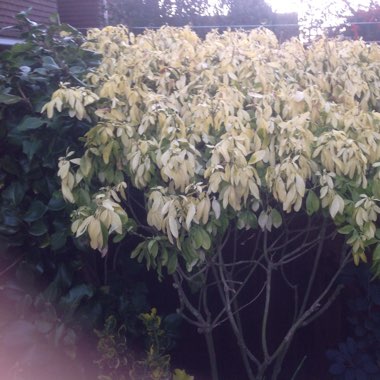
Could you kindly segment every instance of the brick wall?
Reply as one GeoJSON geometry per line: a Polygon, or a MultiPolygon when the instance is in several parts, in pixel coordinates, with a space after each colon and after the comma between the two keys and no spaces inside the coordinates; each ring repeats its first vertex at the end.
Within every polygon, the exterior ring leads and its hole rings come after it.
{"type": "Polygon", "coordinates": [[[92,27],[100,27],[104,25],[104,17],[103,0],[58,0],[58,11],[62,22],[67,23],[81,30],[92,27]]]}
{"type": "MultiPolygon", "coordinates": [[[[57,0],[0,0],[0,29],[9,26],[15,25],[16,21],[14,16],[21,11],[24,11],[31,7],[33,8],[29,14],[29,18],[36,22],[43,23],[48,23],[50,14],[57,12],[57,0]]],[[[0,37],[17,37],[19,33],[15,30],[7,30],[5,31],[0,31],[0,37]]]]}

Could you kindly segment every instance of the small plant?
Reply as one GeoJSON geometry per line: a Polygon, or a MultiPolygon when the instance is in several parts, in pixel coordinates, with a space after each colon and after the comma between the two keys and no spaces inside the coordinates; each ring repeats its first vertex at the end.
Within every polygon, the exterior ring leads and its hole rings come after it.
{"type": "Polygon", "coordinates": [[[126,335],[126,329],[124,325],[117,327],[117,323],[115,317],[111,316],[106,319],[103,331],[96,330],[95,332],[98,338],[97,350],[100,356],[95,362],[101,370],[102,374],[98,376],[98,380],[106,380],[110,379],[115,380],[123,380],[128,379],[128,369],[133,361],[132,356],[127,346],[126,335]]]}
{"type": "Polygon", "coordinates": [[[357,380],[375,380],[379,378],[380,370],[372,356],[361,349],[356,341],[352,338],[348,338],[345,342],[340,343],[338,349],[327,351],[327,356],[329,360],[333,362],[330,366],[329,371],[334,377],[337,380],[344,380],[348,379],[357,380]]]}
{"type": "Polygon", "coordinates": [[[169,379],[170,367],[170,356],[166,354],[168,345],[164,330],[161,327],[161,317],[157,315],[157,310],[153,308],[150,313],[145,313],[140,315],[140,318],[144,325],[147,338],[147,345],[148,349],[146,354],[147,356],[144,363],[151,373],[151,377],[155,380],[169,379]]]}
{"type": "Polygon", "coordinates": [[[193,380],[193,377],[187,375],[185,371],[176,369],[172,375],[170,368],[170,356],[167,351],[170,346],[170,338],[167,331],[163,330],[161,317],[157,315],[157,311],[154,307],[149,313],[144,313],[140,315],[140,319],[143,323],[146,339],[145,345],[146,349],[144,353],[135,350],[136,348],[129,347],[126,337],[126,325],[118,326],[114,316],[107,317],[103,331],[95,331],[98,338],[98,343],[97,348],[101,357],[95,361],[102,373],[98,377],[99,380],[187,380],[193,380]]]}
{"type": "Polygon", "coordinates": [[[327,357],[332,363],[330,367],[330,373],[335,376],[334,379],[344,379],[349,378],[361,380],[371,379],[378,379],[380,375],[380,280],[372,278],[372,275],[368,266],[363,266],[358,270],[349,266],[345,272],[344,281],[347,285],[347,300],[348,314],[347,318],[350,324],[352,337],[347,338],[345,342],[340,343],[337,349],[327,350],[327,357]]]}

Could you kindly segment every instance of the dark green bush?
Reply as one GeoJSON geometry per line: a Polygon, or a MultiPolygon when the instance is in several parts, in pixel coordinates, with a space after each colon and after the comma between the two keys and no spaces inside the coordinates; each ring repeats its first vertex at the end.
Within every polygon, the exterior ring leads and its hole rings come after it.
{"type": "Polygon", "coordinates": [[[56,177],[57,159],[70,147],[79,147],[78,138],[89,128],[86,122],[79,122],[64,115],[49,120],[39,113],[41,108],[61,82],[79,84],[84,73],[97,64],[97,58],[93,53],[79,48],[84,39],[79,32],[67,25],[54,24],[48,27],[31,22],[24,14],[19,14],[25,43],[18,44],[2,53],[0,59],[0,144],[1,148],[0,173],[1,198],[0,203],[0,232],[13,245],[44,248],[50,246],[52,250],[58,250],[65,246],[67,237],[67,222],[68,212],[60,194],[56,177]]]}
{"type": "MultiPolygon", "coordinates": [[[[105,260],[70,237],[70,207],[63,201],[57,175],[58,158],[66,153],[67,149],[82,150],[79,139],[90,127],[86,120],[79,121],[63,113],[49,120],[39,111],[62,82],[74,86],[81,85],[85,74],[98,65],[99,57],[92,52],[81,48],[84,38],[76,29],[53,20],[50,26],[40,25],[28,19],[26,13],[17,16],[24,42],[2,52],[0,57],[0,307],[4,312],[0,313],[0,378],[4,378],[45,379],[95,379],[98,375],[96,362],[103,356],[97,349],[101,339],[111,339],[112,331],[104,330],[101,336],[95,334],[95,327],[99,331],[110,318],[118,325],[126,326],[118,336],[121,341],[128,339],[128,343],[143,339],[144,326],[138,315],[150,309],[147,300],[148,290],[141,272],[143,267],[129,260],[129,254],[122,254],[128,243],[132,248],[139,242],[125,242],[105,260]],[[74,369],[68,373],[67,366],[74,369]]],[[[142,343],[138,351],[142,357],[145,348],[142,343]]]]}

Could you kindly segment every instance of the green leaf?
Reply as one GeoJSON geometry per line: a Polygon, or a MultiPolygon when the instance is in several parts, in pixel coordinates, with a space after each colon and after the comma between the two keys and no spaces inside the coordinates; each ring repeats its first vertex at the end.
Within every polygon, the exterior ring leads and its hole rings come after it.
{"type": "Polygon", "coordinates": [[[4,104],[9,105],[15,104],[23,100],[22,99],[22,98],[18,96],[3,93],[1,94],[0,95],[0,104],[4,104]]]}
{"type": "Polygon", "coordinates": [[[87,205],[87,206],[91,205],[92,201],[89,192],[84,189],[80,188],[79,190],[75,192],[77,204],[82,205],[87,205]]]}
{"type": "Polygon", "coordinates": [[[52,197],[49,202],[47,206],[49,210],[54,211],[60,211],[66,208],[66,202],[61,198],[56,198],[52,197]]]}
{"type": "Polygon", "coordinates": [[[276,209],[272,209],[271,213],[273,226],[276,228],[279,228],[282,224],[282,217],[280,213],[276,209]]]}
{"type": "Polygon", "coordinates": [[[191,241],[191,239],[185,239],[182,245],[182,254],[185,259],[186,263],[190,263],[195,259],[197,258],[197,253],[191,241]]]}
{"type": "Polygon", "coordinates": [[[3,210],[2,221],[5,226],[11,227],[15,227],[19,226],[21,222],[17,212],[16,210],[9,210],[3,210]]]}
{"type": "Polygon", "coordinates": [[[109,234],[108,230],[105,225],[101,222],[100,223],[100,227],[102,235],[103,242],[103,246],[106,246],[109,238],[109,234]]]}
{"type": "Polygon", "coordinates": [[[194,226],[191,230],[190,235],[193,242],[193,247],[196,249],[200,249],[198,248],[202,247],[207,250],[210,249],[211,245],[211,240],[210,236],[206,231],[206,230],[201,227],[197,226],[194,226]]]}
{"type": "Polygon", "coordinates": [[[346,235],[351,233],[354,229],[355,228],[351,225],[346,225],[346,226],[339,228],[338,231],[340,234],[346,235]]]}
{"type": "Polygon", "coordinates": [[[42,144],[42,142],[41,141],[33,140],[24,140],[22,144],[23,146],[23,151],[27,156],[29,160],[31,160],[37,151],[41,148],[42,144]]]}
{"type": "Polygon", "coordinates": [[[320,201],[316,194],[311,190],[309,190],[308,193],[306,200],[306,209],[307,213],[309,216],[313,214],[319,210],[320,206],[320,201]]]}
{"type": "Polygon", "coordinates": [[[119,243],[125,238],[126,234],[126,232],[122,233],[124,234],[118,234],[113,237],[112,241],[115,243],[119,243]]]}
{"type": "Polygon", "coordinates": [[[8,173],[16,176],[19,177],[21,176],[22,169],[18,161],[17,161],[12,157],[8,155],[6,155],[0,159],[0,168],[4,170],[4,171],[8,173]]]}
{"type": "Polygon", "coordinates": [[[375,249],[373,253],[373,260],[376,261],[380,261],[380,244],[378,244],[375,249]]]}
{"type": "Polygon", "coordinates": [[[167,265],[168,273],[169,275],[173,274],[176,270],[178,262],[177,254],[174,252],[170,252],[169,255],[169,257],[167,265]]]}
{"type": "Polygon", "coordinates": [[[202,228],[200,230],[202,237],[202,246],[205,250],[209,250],[211,246],[211,239],[209,234],[202,228]]]}
{"type": "Polygon", "coordinates": [[[30,235],[35,236],[41,236],[48,232],[48,228],[45,223],[41,220],[37,220],[37,221],[32,223],[28,231],[30,235]]]}
{"type": "Polygon", "coordinates": [[[71,286],[72,282],[72,274],[64,264],[59,264],[57,272],[53,281],[51,281],[47,288],[43,291],[42,295],[44,301],[49,303],[56,302],[58,298],[62,296],[65,291],[71,286]]]}
{"type": "Polygon", "coordinates": [[[195,226],[191,228],[190,235],[193,242],[193,245],[195,249],[199,249],[202,245],[202,233],[199,231],[202,229],[197,226],[195,226]]]}
{"type": "Polygon", "coordinates": [[[43,119],[35,117],[25,116],[19,125],[16,127],[18,131],[24,131],[37,129],[41,127],[41,126],[45,124],[45,122],[43,119]]]}
{"type": "Polygon", "coordinates": [[[238,217],[237,224],[238,229],[242,229],[244,228],[248,230],[249,228],[256,229],[258,225],[258,222],[257,217],[253,211],[247,210],[248,211],[244,211],[240,212],[238,217]]]}
{"type": "Polygon", "coordinates": [[[161,264],[164,266],[166,266],[168,262],[169,256],[168,252],[166,248],[167,247],[163,247],[162,249],[161,256],[161,264]]]}
{"type": "Polygon", "coordinates": [[[141,252],[144,248],[145,249],[146,242],[144,241],[140,243],[139,243],[136,248],[132,251],[131,256],[132,259],[136,258],[141,252]]]}
{"type": "Polygon", "coordinates": [[[44,56],[42,59],[43,65],[43,67],[52,70],[59,70],[60,68],[57,64],[52,57],[48,56],[44,56]]]}
{"type": "Polygon", "coordinates": [[[149,252],[153,258],[157,258],[156,257],[158,253],[158,244],[157,240],[153,239],[149,241],[148,246],[148,250],[149,252]]]}
{"type": "Polygon", "coordinates": [[[372,184],[372,189],[373,195],[376,197],[374,198],[380,199],[380,180],[376,179],[375,179],[372,184]]]}
{"type": "Polygon", "coordinates": [[[30,204],[29,208],[22,219],[26,222],[32,222],[36,221],[42,217],[46,212],[47,208],[41,201],[37,200],[38,201],[34,201],[30,204]]]}
{"type": "Polygon", "coordinates": [[[9,186],[4,189],[2,193],[2,197],[11,203],[16,206],[23,200],[26,190],[25,185],[19,182],[12,182],[9,186]]]}
{"type": "Polygon", "coordinates": [[[66,231],[59,231],[52,234],[50,242],[52,250],[58,250],[64,247],[66,243],[67,239],[67,236],[66,231]]]}

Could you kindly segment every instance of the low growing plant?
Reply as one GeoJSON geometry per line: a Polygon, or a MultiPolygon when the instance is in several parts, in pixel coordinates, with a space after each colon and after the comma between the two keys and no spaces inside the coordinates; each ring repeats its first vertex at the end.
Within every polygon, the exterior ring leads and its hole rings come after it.
{"type": "Polygon", "coordinates": [[[376,380],[380,375],[380,284],[378,279],[374,279],[369,267],[364,265],[359,270],[350,266],[344,273],[341,280],[348,285],[346,299],[347,307],[347,317],[349,324],[349,336],[345,341],[340,343],[336,349],[331,349],[327,351],[327,356],[331,363],[329,372],[334,376],[334,379],[342,379],[347,378],[376,380]]]}
{"type": "Polygon", "coordinates": [[[161,317],[157,315],[157,311],[154,307],[149,313],[141,313],[140,318],[144,327],[144,332],[147,338],[146,346],[147,350],[144,354],[135,351],[129,347],[126,337],[126,325],[117,326],[117,320],[112,316],[108,317],[103,330],[95,332],[99,338],[97,347],[100,357],[96,362],[101,369],[102,374],[98,376],[99,380],[193,380],[195,379],[189,375],[184,371],[179,369],[175,369],[173,375],[170,370],[170,356],[168,353],[170,343],[169,333],[163,329],[161,317]]]}

